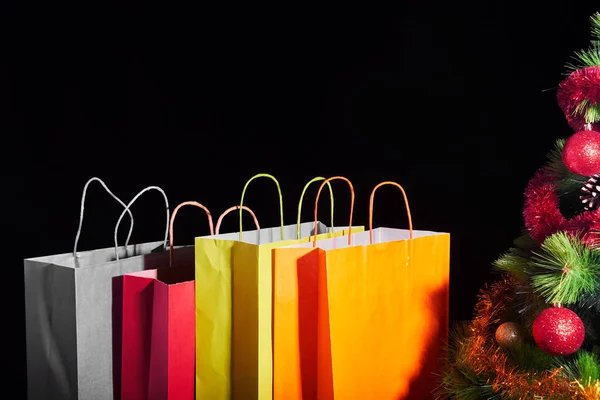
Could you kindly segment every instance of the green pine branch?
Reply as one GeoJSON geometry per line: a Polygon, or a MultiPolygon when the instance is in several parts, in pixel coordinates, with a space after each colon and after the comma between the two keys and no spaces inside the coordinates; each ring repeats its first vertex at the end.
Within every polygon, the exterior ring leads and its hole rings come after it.
{"type": "Polygon", "coordinates": [[[576,174],[567,169],[562,159],[562,151],[566,139],[558,139],[555,143],[555,147],[548,154],[547,159],[548,157],[547,167],[556,178],[557,190],[558,195],[561,196],[581,190],[587,178],[576,174]]]}
{"type": "Polygon", "coordinates": [[[552,356],[542,351],[536,344],[525,343],[520,346],[504,350],[509,357],[509,358],[519,371],[526,372],[540,372],[552,369],[557,361],[557,357],[552,356]]]}
{"type": "Polygon", "coordinates": [[[539,313],[548,307],[543,297],[539,294],[535,292],[531,286],[531,282],[528,280],[526,281],[516,281],[514,287],[514,298],[511,307],[516,314],[516,317],[511,317],[513,321],[521,323],[525,331],[529,333],[532,331],[533,324],[539,313]]]}
{"type": "Polygon", "coordinates": [[[583,115],[586,123],[596,123],[600,121],[600,104],[596,103],[597,104],[592,104],[585,98],[581,103],[579,103],[574,112],[576,114],[583,115]]]}
{"type": "Polygon", "coordinates": [[[593,43],[589,49],[576,52],[572,57],[575,62],[567,64],[567,69],[571,72],[583,68],[596,66],[600,66],[600,48],[597,43],[593,43]]]}
{"type": "Polygon", "coordinates": [[[495,391],[491,385],[482,379],[474,372],[466,368],[462,369],[454,369],[447,373],[443,378],[443,391],[437,394],[437,399],[445,399],[449,398],[455,400],[478,400],[482,399],[493,400],[500,400],[504,398],[502,394],[495,391]]]}
{"type": "Polygon", "coordinates": [[[529,276],[526,271],[528,266],[529,260],[533,253],[533,251],[539,249],[540,245],[533,239],[529,235],[524,229],[522,234],[513,241],[513,247],[512,247],[498,259],[493,263],[493,267],[500,272],[511,275],[520,281],[524,281],[528,279],[529,276]]]}
{"type": "Polygon", "coordinates": [[[560,363],[568,377],[572,380],[578,380],[583,387],[594,385],[600,378],[600,359],[598,356],[598,350],[597,348],[590,352],[582,350],[578,351],[575,357],[564,363],[560,363]]]}
{"type": "Polygon", "coordinates": [[[600,312],[600,293],[590,293],[582,296],[582,297],[578,302],[576,306],[577,308],[577,313],[581,318],[583,314],[588,314],[595,319],[600,312]]]}
{"type": "Polygon", "coordinates": [[[597,12],[590,17],[592,36],[596,39],[591,41],[591,45],[589,49],[576,52],[572,58],[574,59],[574,63],[568,63],[566,66],[568,71],[571,72],[582,68],[594,66],[600,66],[600,13],[597,12]]]}
{"type": "Polygon", "coordinates": [[[513,276],[518,280],[523,281],[528,279],[527,269],[529,261],[528,258],[524,257],[519,249],[515,248],[511,248],[492,264],[494,267],[501,272],[509,274],[513,276]]]}
{"type": "Polygon", "coordinates": [[[521,228],[521,235],[513,241],[514,246],[515,246],[526,254],[530,255],[532,250],[539,248],[539,244],[530,236],[525,228],[521,228]]]}
{"type": "Polygon", "coordinates": [[[524,229],[522,234],[513,241],[513,246],[506,252],[493,262],[493,267],[500,272],[508,274],[520,281],[526,281],[529,277],[527,270],[529,264],[529,260],[533,254],[534,251],[540,248],[540,245],[533,239],[529,235],[524,229]]]}
{"type": "Polygon", "coordinates": [[[585,111],[585,119],[586,123],[595,123],[600,122],[600,103],[595,103],[597,104],[590,105],[585,111]]]}
{"type": "Polygon", "coordinates": [[[446,347],[447,353],[445,373],[442,376],[440,385],[436,391],[436,399],[440,400],[449,398],[459,400],[477,400],[482,399],[499,400],[503,398],[502,394],[495,392],[489,382],[493,377],[476,373],[468,364],[466,360],[466,350],[470,340],[470,331],[468,321],[455,324],[450,330],[449,335],[449,342],[446,347]]]}
{"type": "Polygon", "coordinates": [[[600,287],[600,282],[598,276],[600,272],[600,252],[591,249],[583,244],[578,238],[569,237],[565,232],[558,232],[545,240],[541,247],[541,252],[536,252],[530,261],[528,271],[531,276],[531,287],[537,292],[550,304],[570,305],[576,303],[584,294],[597,292],[600,287]]]}
{"type": "Polygon", "coordinates": [[[597,12],[590,17],[590,18],[592,26],[592,33],[593,37],[597,40],[600,40],[600,12],[597,12]]]}

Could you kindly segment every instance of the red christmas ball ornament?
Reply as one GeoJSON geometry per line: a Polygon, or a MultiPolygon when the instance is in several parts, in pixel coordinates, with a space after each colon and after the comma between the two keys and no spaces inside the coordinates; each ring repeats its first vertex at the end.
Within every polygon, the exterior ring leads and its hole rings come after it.
{"type": "Polygon", "coordinates": [[[555,356],[567,356],[577,351],[583,343],[585,334],[585,328],[583,323],[576,313],[566,308],[558,307],[551,307],[541,312],[533,323],[533,337],[535,342],[540,349],[549,354],[555,356]]]}
{"type": "Polygon", "coordinates": [[[566,140],[562,152],[562,158],[567,169],[576,174],[583,176],[591,176],[600,172],[600,133],[592,130],[584,130],[576,133],[566,140]]]}

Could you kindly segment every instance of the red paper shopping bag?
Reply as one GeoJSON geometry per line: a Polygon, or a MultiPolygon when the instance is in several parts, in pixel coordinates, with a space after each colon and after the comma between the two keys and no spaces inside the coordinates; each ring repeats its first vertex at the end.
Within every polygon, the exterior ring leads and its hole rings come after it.
{"type": "Polygon", "coordinates": [[[183,202],[174,209],[170,222],[169,234],[170,238],[170,267],[123,275],[122,369],[121,400],[194,400],[195,358],[195,332],[194,265],[183,264],[179,266],[173,250],[173,223],[178,209],[185,205],[194,205],[206,211],[209,220],[210,234],[214,234],[211,214],[204,206],[196,202],[183,202]]]}

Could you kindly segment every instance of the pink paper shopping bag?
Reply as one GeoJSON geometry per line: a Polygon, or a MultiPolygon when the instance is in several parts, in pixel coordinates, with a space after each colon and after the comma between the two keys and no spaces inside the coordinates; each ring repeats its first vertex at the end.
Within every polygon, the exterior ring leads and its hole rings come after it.
{"type": "MultiPolygon", "coordinates": [[[[122,366],[122,381],[121,400],[194,400],[195,358],[195,311],[194,264],[187,255],[179,259],[176,254],[181,254],[181,248],[174,249],[173,232],[174,219],[180,207],[187,205],[192,205],[203,209],[208,215],[210,234],[218,234],[223,217],[230,212],[241,208],[237,206],[229,208],[219,218],[214,233],[212,216],[206,207],[196,202],[190,201],[179,204],[174,210],[169,225],[170,259],[170,267],[123,275],[122,366]]],[[[250,209],[244,206],[243,208],[251,214],[258,228],[258,223],[254,214],[250,209]]]]}
{"type": "Polygon", "coordinates": [[[170,240],[170,264],[168,268],[155,269],[123,275],[122,367],[121,400],[190,400],[194,399],[195,333],[194,270],[194,265],[186,258],[179,262],[174,252],[173,233],[173,223],[178,210],[185,205],[194,205],[206,211],[209,220],[210,234],[214,234],[212,216],[204,206],[196,202],[183,202],[174,209],[170,222],[169,234],[170,240]]]}

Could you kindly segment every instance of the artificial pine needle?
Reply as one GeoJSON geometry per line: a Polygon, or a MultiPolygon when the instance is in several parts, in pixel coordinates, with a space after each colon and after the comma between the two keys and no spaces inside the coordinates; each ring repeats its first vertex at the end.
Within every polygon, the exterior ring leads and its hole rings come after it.
{"type": "Polygon", "coordinates": [[[442,377],[440,385],[435,394],[437,400],[446,399],[449,395],[451,399],[462,400],[477,400],[482,399],[499,400],[502,398],[501,394],[495,391],[489,381],[490,377],[484,374],[478,373],[471,368],[466,360],[466,349],[470,340],[470,330],[468,322],[459,322],[449,330],[449,341],[447,347],[447,357],[444,361],[448,367],[442,377]]]}
{"type": "Polygon", "coordinates": [[[528,277],[526,270],[528,266],[528,259],[519,255],[517,249],[512,248],[493,263],[493,266],[500,271],[507,273],[513,276],[517,279],[522,281],[527,279],[528,277]]]}
{"type": "Polygon", "coordinates": [[[590,18],[592,26],[592,35],[598,40],[600,40],[600,13],[598,12],[597,12],[590,17],[590,18]]]}
{"type": "Polygon", "coordinates": [[[590,19],[592,27],[591,30],[592,36],[596,39],[591,41],[591,45],[589,49],[576,52],[572,58],[575,60],[575,63],[569,63],[566,65],[567,69],[571,72],[582,68],[596,66],[600,66],[600,13],[595,13],[590,19]]]}
{"type": "Polygon", "coordinates": [[[519,237],[513,240],[513,244],[519,249],[524,252],[530,255],[530,251],[539,247],[539,245],[528,233],[524,228],[519,237]]]}
{"type": "Polygon", "coordinates": [[[586,177],[580,176],[568,170],[565,165],[562,159],[562,151],[565,141],[564,139],[558,139],[555,144],[555,148],[549,152],[547,158],[548,158],[547,167],[556,178],[557,186],[557,191],[560,197],[561,196],[571,193],[575,191],[580,191],[586,180],[586,177]]]}
{"type": "Polygon", "coordinates": [[[591,352],[580,350],[574,358],[562,364],[565,372],[570,379],[579,381],[582,386],[589,386],[595,384],[600,378],[600,360],[597,355],[591,352]]]}
{"type": "Polygon", "coordinates": [[[600,121],[600,104],[596,103],[586,108],[585,113],[585,119],[587,123],[595,123],[599,121],[600,121]]]}
{"type": "Polygon", "coordinates": [[[596,292],[599,288],[600,284],[598,277],[600,270],[600,253],[585,246],[579,239],[569,236],[563,232],[558,232],[545,240],[541,247],[541,252],[536,252],[530,261],[528,271],[531,275],[532,288],[543,296],[547,303],[567,305],[576,303],[583,294],[596,292]]]}
{"type": "Polygon", "coordinates": [[[587,67],[600,66],[600,50],[597,45],[593,45],[590,49],[580,51],[575,53],[573,57],[577,62],[577,64],[570,64],[571,68],[575,70],[587,67]]]}
{"type": "Polygon", "coordinates": [[[514,348],[506,349],[506,352],[517,368],[521,371],[533,371],[540,372],[552,369],[557,358],[542,351],[536,344],[525,343],[514,348]]]}

